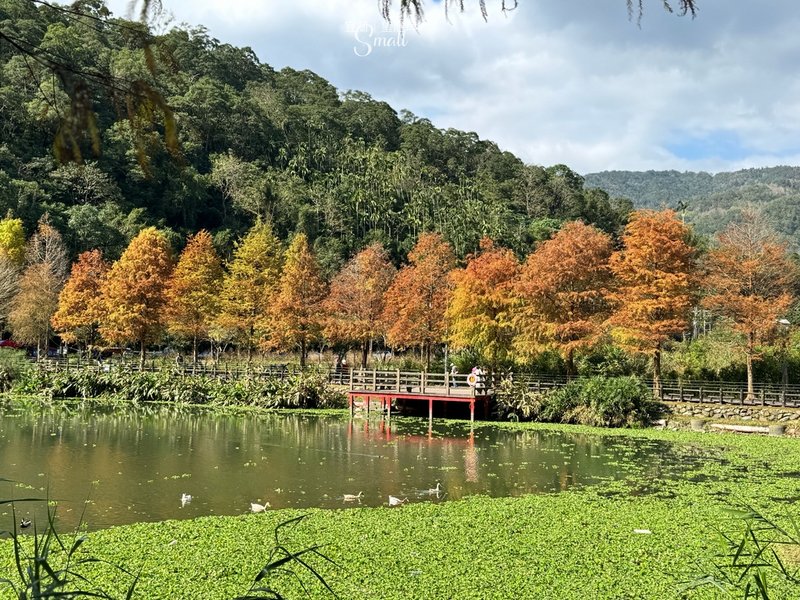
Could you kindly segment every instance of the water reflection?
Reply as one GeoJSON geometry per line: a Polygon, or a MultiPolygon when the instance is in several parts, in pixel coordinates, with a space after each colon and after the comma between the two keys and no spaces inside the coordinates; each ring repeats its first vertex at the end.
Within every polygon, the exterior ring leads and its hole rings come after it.
{"type": "MultiPolygon", "coordinates": [[[[216,514],[237,514],[249,511],[252,502],[273,507],[345,507],[344,495],[362,492],[361,505],[387,505],[389,495],[414,501],[438,501],[478,494],[501,496],[553,492],[615,479],[670,480],[701,459],[667,443],[545,431],[514,431],[455,422],[394,419],[391,423],[324,416],[271,414],[253,415],[217,415],[189,410],[145,409],[110,412],[89,408],[10,411],[0,414],[0,476],[28,484],[59,501],[58,515],[64,526],[73,526],[88,501],[86,519],[92,529],[119,524],[216,514]],[[439,483],[441,493],[425,494],[439,483]]],[[[2,484],[3,497],[30,495],[29,490],[2,484]]],[[[41,508],[31,505],[20,510],[42,519],[41,508]]]]}

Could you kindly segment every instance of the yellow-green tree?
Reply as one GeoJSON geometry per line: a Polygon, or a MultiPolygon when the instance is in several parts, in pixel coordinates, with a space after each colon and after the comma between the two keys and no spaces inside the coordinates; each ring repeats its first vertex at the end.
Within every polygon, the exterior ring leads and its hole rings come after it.
{"type": "Polygon", "coordinates": [[[394,278],[396,271],[382,245],[376,242],[367,247],[351,259],[339,272],[331,282],[329,294],[323,305],[325,316],[324,336],[330,341],[347,344],[359,344],[362,356],[361,363],[362,368],[366,368],[370,343],[384,335],[385,327],[381,319],[384,307],[384,296],[394,278]]]}
{"type": "Polygon", "coordinates": [[[188,239],[186,246],[180,256],[167,287],[166,324],[169,332],[179,338],[191,340],[193,361],[197,360],[198,341],[208,339],[220,306],[220,291],[223,273],[220,259],[213,245],[211,235],[204,229],[188,239]]]}
{"type": "Polygon", "coordinates": [[[608,315],[608,305],[606,298],[611,278],[609,260],[612,253],[612,242],[610,237],[596,228],[578,221],[566,223],[550,240],[539,245],[533,253],[527,257],[515,290],[520,305],[514,310],[516,335],[514,346],[522,357],[531,357],[546,349],[554,349],[562,355],[566,363],[568,378],[575,375],[574,357],[576,352],[589,348],[597,341],[604,329],[604,322],[608,315]]]}
{"type": "Polygon", "coordinates": [[[215,328],[219,329],[217,336],[231,340],[246,350],[248,363],[259,338],[267,337],[271,330],[270,322],[265,318],[273,301],[279,280],[282,259],[281,244],[273,233],[270,224],[258,221],[237,245],[223,281],[220,300],[220,310],[215,323],[215,328]]]}
{"type": "Polygon", "coordinates": [[[146,346],[157,340],[164,330],[164,309],[166,301],[166,288],[172,268],[171,250],[165,235],[153,226],[142,230],[130,243],[118,261],[113,264],[102,286],[102,301],[105,315],[100,324],[99,333],[108,341],[121,344],[135,342],[140,345],[140,366],[144,365],[146,346]]]}
{"type": "Polygon", "coordinates": [[[0,257],[9,259],[13,263],[20,267],[24,263],[25,259],[26,241],[23,223],[21,219],[9,217],[0,220],[0,257]]]}
{"type": "Polygon", "coordinates": [[[322,318],[321,305],[326,296],[327,286],[322,278],[315,256],[309,247],[306,235],[302,233],[295,235],[285,253],[283,269],[277,293],[268,317],[271,323],[272,330],[271,341],[273,346],[283,350],[296,349],[300,351],[300,367],[305,366],[310,343],[319,339],[322,331],[322,318]]]}
{"type": "Polygon", "coordinates": [[[449,325],[449,342],[454,349],[471,348],[480,354],[482,360],[489,364],[492,371],[496,371],[499,364],[507,359],[513,338],[512,309],[514,300],[512,291],[519,269],[519,262],[510,250],[495,246],[491,239],[485,238],[480,241],[480,252],[468,258],[466,266],[451,273],[454,288],[446,314],[449,325]]]}
{"type": "Polygon", "coordinates": [[[408,256],[409,263],[400,270],[386,293],[383,320],[386,325],[388,343],[395,347],[420,347],[429,368],[434,345],[442,343],[446,337],[445,313],[452,293],[452,284],[448,275],[455,266],[455,257],[451,246],[438,233],[423,233],[408,256]]]}
{"type": "Polygon", "coordinates": [[[661,353],[665,342],[685,331],[688,325],[688,314],[695,298],[695,249],[688,243],[690,231],[671,210],[661,211],[640,210],[633,213],[622,237],[623,248],[611,256],[610,265],[616,279],[615,290],[608,296],[614,307],[608,322],[612,327],[612,334],[623,346],[651,357],[653,366],[654,392],[660,394],[661,366],[661,353]]]}
{"type": "Polygon", "coordinates": [[[70,275],[59,296],[57,310],[51,320],[51,324],[62,340],[68,343],[80,343],[85,347],[96,343],[98,326],[104,312],[101,291],[102,283],[109,269],[108,264],[104,261],[100,250],[83,252],[72,266],[70,275]]]}

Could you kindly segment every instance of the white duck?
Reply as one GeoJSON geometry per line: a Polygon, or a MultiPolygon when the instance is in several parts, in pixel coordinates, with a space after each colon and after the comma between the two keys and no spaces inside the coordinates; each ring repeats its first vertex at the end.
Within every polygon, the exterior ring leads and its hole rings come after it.
{"type": "Polygon", "coordinates": [[[360,501],[364,493],[360,491],[358,494],[344,494],[343,497],[343,501],[346,502],[360,501]]]}
{"type": "Polygon", "coordinates": [[[390,495],[389,498],[388,503],[390,507],[398,506],[406,502],[409,499],[405,498],[401,499],[397,497],[390,495]]]}
{"type": "Polygon", "coordinates": [[[191,503],[192,499],[192,495],[186,493],[182,493],[181,498],[181,508],[185,507],[187,504],[191,503]]]}
{"type": "Polygon", "coordinates": [[[251,512],[255,513],[264,512],[270,507],[269,501],[262,505],[262,504],[252,502],[250,505],[251,512]]]}

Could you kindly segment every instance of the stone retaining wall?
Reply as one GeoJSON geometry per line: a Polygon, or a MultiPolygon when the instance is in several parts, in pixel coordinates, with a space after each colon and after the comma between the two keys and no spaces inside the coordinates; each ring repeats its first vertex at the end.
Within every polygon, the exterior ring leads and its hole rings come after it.
{"type": "Polygon", "coordinates": [[[764,406],[750,406],[699,404],[692,403],[666,403],[673,415],[709,419],[745,421],[760,421],[789,423],[800,422],[800,409],[764,406]]]}

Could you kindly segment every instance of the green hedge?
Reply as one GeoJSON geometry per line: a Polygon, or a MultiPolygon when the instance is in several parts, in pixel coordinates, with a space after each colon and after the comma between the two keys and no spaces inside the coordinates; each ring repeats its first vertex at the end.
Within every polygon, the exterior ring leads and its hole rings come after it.
{"type": "Polygon", "coordinates": [[[661,405],[654,400],[650,389],[640,378],[629,376],[625,377],[595,377],[575,380],[560,388],[544,392],[533,392],[524,385],[506,381],[502,382],[497,397],[497,411],[500,418],[611,427],[634,427],[647,425],[659,413],[661,405]]]}

